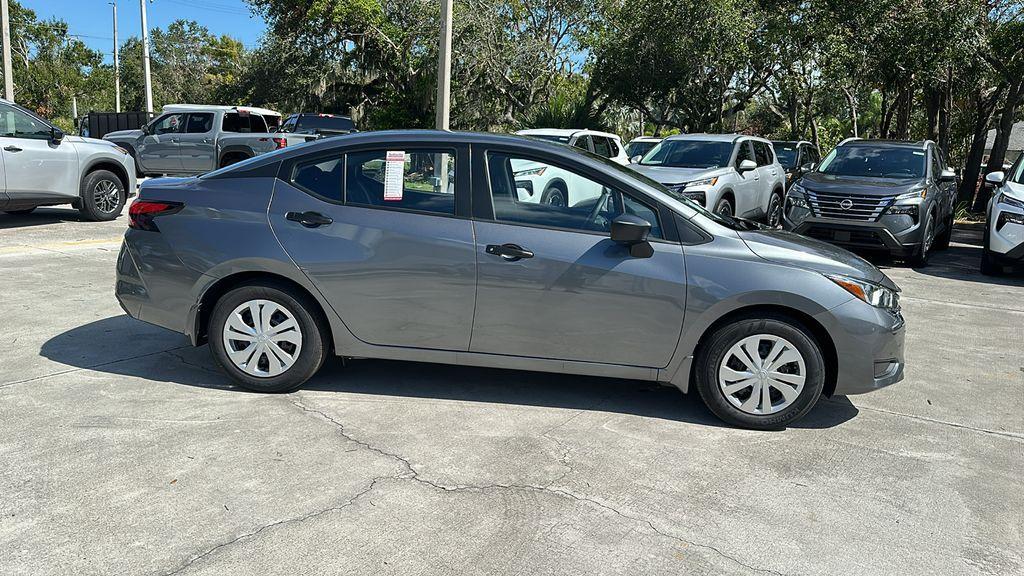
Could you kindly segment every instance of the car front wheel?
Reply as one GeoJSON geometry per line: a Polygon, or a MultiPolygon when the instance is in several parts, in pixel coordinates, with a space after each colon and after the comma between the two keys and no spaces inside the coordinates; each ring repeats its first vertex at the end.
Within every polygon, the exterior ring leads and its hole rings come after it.
{"type": "Polygon", "coordinates": [[[721,215],[729,217],[733,216],[734,210],[732,204],[728,198],[720,199],[715,208],[714,212],[721,215]]]}
{"type": "Polygon", "coordinates": [[[815,339],[801,324],[783,316],[741,318],[712,332],[696,357],[695,383],[700,396],[711,411],[722,420],[741,427],[763,430],[779,429],[799,419],[812,409],[822,392],[825,376],[825,366],[822,351],[815,339]]]}
{"type": "Polygon", "coordinates": [[[121,212],[127,199],[127,195],[123,182],[113,173],[106,170],[97,170],[88,174],[83,180],[79,208],[82,215],[87,219],[93,221],[107,221],[115,219],[121,212]]]}
{"type": "Polygon", "coordinates": [[[773,229],[781,227],[782,217],[783,201],[782,194],[777,191],[772,193],[765,219],[768,226],[773,229]]]}
{"type": "Polygon", "coordinates": [[[287,287],[272,285],[248,285],[231,290],[217,301],[211,317],[208,332],[212,353],[225,372],[244,388],[260,392],[288,392],[299,387],[319,370],[327,356],[326,327],[321,325],[313,303],[306,297],[287,287]]]}

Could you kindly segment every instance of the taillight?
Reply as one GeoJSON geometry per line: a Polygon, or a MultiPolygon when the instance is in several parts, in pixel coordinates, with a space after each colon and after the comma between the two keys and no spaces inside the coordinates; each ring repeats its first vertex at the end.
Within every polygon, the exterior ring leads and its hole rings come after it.
{"type": "Polygon", "coordinates": [[[157,216],[169,215],[181,211],[184,207],[183,203],[176,202],[156,201],[140,200],[133,202],[129,208],[129,227],[138,230],[158,232],[159,231],[153,219],[157,216]]]}
{"type": "Polygon", "coordinates": [[[275,144],[276,149],[281,149],[287,147],[287,139],[280,137],[271,138],[275,144]]]}

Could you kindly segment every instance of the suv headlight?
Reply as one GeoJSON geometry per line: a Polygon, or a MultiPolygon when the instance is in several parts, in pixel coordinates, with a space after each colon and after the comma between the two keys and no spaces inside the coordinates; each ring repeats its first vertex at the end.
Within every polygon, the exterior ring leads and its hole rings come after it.
{"type": "Polygon", "coordinates": [[[915,200],[921,198],[926,198],[927,194],[927,188],[921,188],[923,189],[913,191],[899,195],[895,199],[896,202],[911,200],[915,200]]]}
{"type": "Polygon", "coordinates": [[[799,183],[794,183],[789,190],[786,197],[788,206],[791,208],[795,207],[809,210],[810,208],[806,195],[806,191],[799,183]]]}
{"type": "Polygon", "coordinates": [[[542,176],[548,166],[541,166],[543,167],[529,168],[514,172],[514,177],[531,176],[542,176]]]}
{"type": "Polygon", "coordinates": [[[1000,192],[996,198],[996,202],[1004,204],[1013,207],[1024,210],[1024,201],[1019,200],[1015,198],[1009,196],[1004,192],[1000,192]]]}
{"type": "Polygon", "coordinates": [[[859,299],[875,307],[895,312],[900,310],[898,292],[875,283],[846,276],[836,275],[826,275],[827,278],[859,299]]]}
{"type": "Polygon", "coordinates": [[[705,179],[689,182],[683,185],[684,189],[687,189],[703,187],[710,187],[714,186],[717,182],[719,178],[717,177],[713,177],[705,179]]]}

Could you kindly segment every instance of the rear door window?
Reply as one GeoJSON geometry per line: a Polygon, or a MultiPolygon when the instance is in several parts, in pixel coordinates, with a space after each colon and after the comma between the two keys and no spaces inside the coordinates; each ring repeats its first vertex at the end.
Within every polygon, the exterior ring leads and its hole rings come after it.
{"type": "Polygon", "coordinates": [[[214,115],[211,113],[191,113],[188,116],[184,133],[208,133],[212,128],[214,115]]]}
{"type": "Polygon", "coordinates": [[[338,155],[326,158],[320,158],[298,163],[293,170],[292,183],[301,188],[323,199],[333,202],[341,203],[343,199],[344,156],[338,155]]]}
{"type": "Polygon", "coordinates": [[[591,138],[589,135],[585,135],[579,137],[574,144],[575,147],[585,150],[589,151],[592,149],[591,142],[591,138]]]}
{"type": "Polygon", "coordinates": [[[594,153],[605,158],[609,158],[612,156],[609,141],[606,137],[594,136],[593,139],[594,149],[594,153]]]}
{"type": "Polygon", "coordinates": [[[407,210],[447,216],[455,215],[455,150],[378,150],[348,154],[346,158],[345,204],[388,209],[407,210]]]}

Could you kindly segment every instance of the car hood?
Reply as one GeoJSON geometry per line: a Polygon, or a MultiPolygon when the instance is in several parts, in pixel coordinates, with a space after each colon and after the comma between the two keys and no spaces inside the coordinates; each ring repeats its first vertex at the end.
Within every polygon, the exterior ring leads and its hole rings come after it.
{"type": "Polygon", "coordinates": [[[678,184],[711,177],[723,174],[731,169],[718,167],[714,168],[687,168],[634,164],[630,164],[629,167],[638,172],[662,184],[669,185],[678,184]]]}
{"type": "Polygon", "coordinates": [[[104,135],[104,139],[116,138],[133,139],[138,137],[143,134],[142,130],[134,129],[136,130],[124,130],[109,132],[104,135]]]}
{"type": "Polygon", "coordinates": [[[117,145],[109,141],[98,139],[71,135],[67,135],[63,140],[67,142],[74,143],[76,147],[85,146],[98,146],[104,149],[110,149],[117,145]]]}
{"type": "Polygon", "coordinates": [[[747,245],[752,252],[761,258],[776,263],[794,266],[826,274],[843,275],[873,282],[898,291],[896,284],[874,265],[862,258],[846,250],[824,242],[789,232],[778,230],[738,231],[739,236],[747,245]]]}
{"type": "Polygon", "coordinates": [[[892,196],[906,193],[924,186],[923,179],[919,178],[904,179],[848,176],[825,174],[818,172],[812,172],[802,177],[798,183],[805,188],[815,192],[824,193],[847,194],[851,193],[863,195],[892,196]]]}

